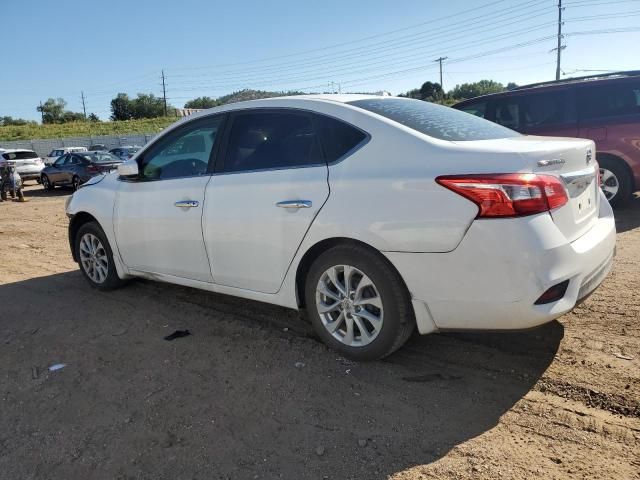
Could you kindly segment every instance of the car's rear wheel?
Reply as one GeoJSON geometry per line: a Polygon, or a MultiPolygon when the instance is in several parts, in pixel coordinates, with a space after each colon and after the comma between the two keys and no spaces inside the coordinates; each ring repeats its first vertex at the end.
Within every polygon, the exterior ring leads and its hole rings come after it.
{"type": "Polygon", "coordinates": [[[632,180],[627,168],[619,161],[613,160],[608,158],[598,159],[600,170],[600,186],[606,198],[613,207],[619,207],[624,205],[630,199],[632,192],[632,180]]]}
{"type": "Polygon", "coordinates": [[[400,276],[384,258],[367,248],[357,245],[341,245],[332,248],[320,255],[311,266],[305,284],[305,299],[310,318],[316,332],[325,343],[347,357],[359,360],[372,360],[386,357],[404,344],[412,332],[415,325],[415,320],[408,292],[400,276]]]}
{"type": "Polygon", "coordinates": [[[78,176],[74,176],[72,179],[72,186],[74,190],[75,191],[76,191],[80,188],[81,182],[79,177],[78,176]]]}
{"type": "Polygon", "coordinates": [[[50,191],[54,189],[55,187],[56,186],[52,183],[47,175],[42,175],[41,180],[41,182],[43,186],[45,189],[50,191]]]}
{"type": "Polygon", "coordinates": [[[119,278],[114,263],[112,251],[105,235],[100,226],[95,222],[88,222],[81,226],[78,231],[75,242],[76,255],[81,271],[91,286],[103,290],[109,290],[120,287],[125,282],[119,278]]]}

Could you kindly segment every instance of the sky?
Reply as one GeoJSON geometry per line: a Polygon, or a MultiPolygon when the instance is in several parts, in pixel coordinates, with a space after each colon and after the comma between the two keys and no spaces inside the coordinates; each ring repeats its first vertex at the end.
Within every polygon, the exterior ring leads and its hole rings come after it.
{"type": "MultiPolygon", "coordinates": [[[[370,92],[384,90],[397,94],[419,86],[426,81],[439,82],[438,57],[443,57],[443,83],[446,91],[458,84],[485,79],[522,84],[555,79],[555,49],[557,42],[558,0],[297,0],[246,1],[188,0],[165,2],[154,0],[68,0],[0,0],[0,16],[3,20],[3,38],[0,44],[0,115],[40,120],[36,105],[50,97],[64,97],[70,110],[82,112],[81,91],[85,94],[87,114],[95,113],[104,121],[110,117],[109,101],[121,91],[133,96],[140,92],[162,96],[161,71],[165,73],[168,103],[181,108],[187,100],[204,95],[216,97],[244,88],[279,90],[370,92]]],[[[595,70],[640,70],[640,0],[563,0],[563,77],[593,74],[595,70]]]]}

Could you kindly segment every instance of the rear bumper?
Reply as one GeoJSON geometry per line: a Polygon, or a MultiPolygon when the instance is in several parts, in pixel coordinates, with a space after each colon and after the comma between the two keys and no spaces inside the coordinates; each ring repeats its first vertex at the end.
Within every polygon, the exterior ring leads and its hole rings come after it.
{"type": "Polygon", "coordinates": [[[17,172],[23,180],[40,179],[41,173],[45,166],[43,164],[37,166],[25,168],[17,168],[16,170],[17,172]]]}
{"type": "Polygon", "coordinates": [[[423,334],[433,329],[433,325],[439,329],[521,329],[533,327],[555,319],[574,308],[577,302],[593,291],[604,279],[610,270],[615,248],[616,234],[613,213],[609,204],[603,199],[600,203],[599,219],[590,230],[574,242],[568,242],[555,225],[549,214],[513,219],[475,220],[457,249],[448,253],[385,253],[403,277],[414,300],[424,302],[431,319],[418,319],[418,328],[423,334]],[[569,279],[569,284],[564,296],[556,302],[540,305],[533,304],[548,288],[569,279]]]}

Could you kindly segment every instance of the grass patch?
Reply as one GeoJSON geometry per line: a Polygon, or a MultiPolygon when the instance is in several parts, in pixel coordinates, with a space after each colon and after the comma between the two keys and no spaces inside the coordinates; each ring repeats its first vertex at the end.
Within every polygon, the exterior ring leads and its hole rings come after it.
{"type": "Polygon", "coordinates": [[[157,133],[179,119],[174,117],[158,117],[160,118],[105,122],[75,122],[63,124],[32,125],[16,126],[0,126],[0,141],[25,140],[79,137],[107,135],[150,134],[157,133]]]}

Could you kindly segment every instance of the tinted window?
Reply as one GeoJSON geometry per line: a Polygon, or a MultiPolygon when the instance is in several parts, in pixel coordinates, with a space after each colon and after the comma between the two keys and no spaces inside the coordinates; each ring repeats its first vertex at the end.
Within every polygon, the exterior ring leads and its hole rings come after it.
{"type": "Polygon", "coordinates": [[[456,107],[458,110],[477,116],[481,118],[485,118],[486,114],[487,104],[486,100],[481,102],[479,102],[465,105],[460,107],[456,107]]]}
{"type": "Polygon", "coordinates": [[[2,155],[5,160],[21,160],[38,158],[37,154],[35,152],[31,151],[27,151],[23,152],[11,152],[5,153],[2,155]]]}
{"type": "Polygon", "coordinates": [[[146,179],[166,179],[201,175],[206,173],[213,148],[219,128],[222,123],[222,116],[207,117],[190,123],[176,131],[170,133],[155,144],[143,157],[141,163],[141,176],[146,179]]]}
{"type": "Polygon", "coordinates": [[[601,118],[622,115],[627,115],[640,114],[640,82],[632,83],[626,81],[617,83],[599,86],[584,87],[579,89],[580,107],[580,115],[582,119],[601,118]]]}
{"type": "Polygon", "coordinates": [[[531,128],[570,123],[575,121],[574,109],[570,105],[567,91],[556,91],[552,92],[543,92],[525,95],[516,95],[496,100],[495,107],[495,121],[504,126],[516,130],[524,130],[531,128]]]}
{"type": "Polygon", "coordinates": [[[122,160],[118,157],[110,153],[106,152],[95,152],[97,153],[86,154],[82,154],[81,157],[85,159],[87,162],[98,163],[104,163],[121,162],[122,160]]]}
{"type": "Polygon", "coordinates": [[[358,100],[348,103],[383,116],[422,133],[441,140],[458,141],[491,139],[512,137],[520,134],[496,124],[452,108],[414,99],[392,98],[358,100]]]}
{"type": "Polygon", "coordinates": [[[64,165],[67,160],[68,156],[66,155],[58,158],[54,163],[54,165],[59,166],[60,166],[64,165]]]}
{"type": "Polygon", "coordinates": [[[276,168],[296,167],[324,163],[310,116],[291,112],[256,112],[238,114],[233,117],[224,166],[224,170],[228,172],[234,172],[276,168]]]}
{"type": "Polygon", "coordinates": [[[357,146],[367,137],[365,133],[358,129],[341,121],[321,115],[316,115],[316,124],[320,135],[327,162],[331,163],[338,160],[357,146]]]}

